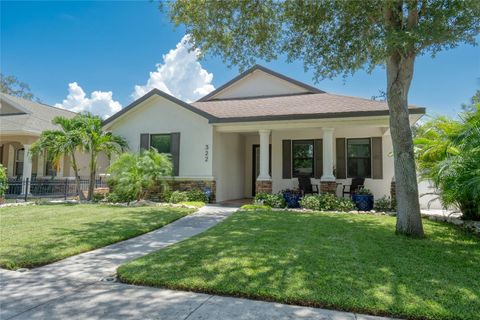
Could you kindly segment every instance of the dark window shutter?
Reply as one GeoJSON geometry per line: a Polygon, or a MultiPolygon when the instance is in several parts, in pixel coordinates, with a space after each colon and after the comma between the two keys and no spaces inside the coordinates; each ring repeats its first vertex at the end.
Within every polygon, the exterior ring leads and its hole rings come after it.
{"type": "Polygon", "coordinates": [[[282,178],[285,179],[291,179],[292,175],[292,155],[291,144],[292,146],[291,140],[283,140],[282,143],[282,178]]]}
{"type": "Polygon", "coordinates": [[[336,141],[336,178],[341,179],[346,179],[346,152],[345,147],[346,139],[344,138],[337,138],[336,141]]]}
{"type": "Polygon", "coordinates": [[[179,176],[179,167],[180,147],[180,133],[178,132],[176,133],[171,133],[171,137],[170,152],[172,157],[173,171],[173,175],[175,176],[179,176]]]}
{"type": "Polygon", "coordinates": [[[323,143],[322,139],[318,139],[314,140],[314,178],[316,179],[320,179],[323,174],[323,143]]]}
{"type": "Polygon", "coordinates": [[[383,179],[383,166],[382,137],[372,137],[372,178],[375,179],[383,179]]]}
{"type": "Polygon", "coordinates": [[[150,135],[148,134],[140,134],[140,150],[148,150],[150,146],[150,135]]]}

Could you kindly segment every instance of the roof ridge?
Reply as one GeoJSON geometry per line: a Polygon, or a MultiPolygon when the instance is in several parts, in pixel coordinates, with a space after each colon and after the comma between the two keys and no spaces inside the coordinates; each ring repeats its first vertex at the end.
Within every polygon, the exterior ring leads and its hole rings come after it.
{"type": "Polygon", "coordinates": [[[42,102],[29,100],[27,99],[15,96],[2,92],[1,91],[1,95],[4,95],[9,99],[25,101],[27,103],[33,103],[39,105],[43,107],[48,107],[53,108],[59,110],[66,111],[71,113],[78,114],[77,112],[73,111],[63,108],[53,106],[42,102]]]}
{"type": "Polygon", "coordinates": [[[316,93],[312,92],[302,92],[300,93],[279,94],[271,95],[264,95],[245,97],[224,98],[222,99],[214,99],[203,101],[198,100],[192,103],[193,104],[197,103],[216,102],[226,101],[239,100],[249,100],[260,99],[277,98],[288,97],[293,96],[306,95],[325,94],[327,92],[320,92],[316,93]]]}

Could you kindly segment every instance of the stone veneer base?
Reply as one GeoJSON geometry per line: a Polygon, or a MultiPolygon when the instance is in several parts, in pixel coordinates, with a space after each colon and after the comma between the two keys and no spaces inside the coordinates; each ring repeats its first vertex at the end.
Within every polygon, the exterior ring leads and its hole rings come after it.
{"type": "MultiPolygon", "coordinates": [[[[212,193],[210,199],[212,203],[216,202],[216,184],[215,180],[185,180],[174,180],[170,181],[169,186],[170,184],[170,190],[175,191],[188,191],[194,189],[204,190],[206,188],[210,188],[212,193]]],[[[153,192],[149,195],[150,200],[157,201],[161,201],[160,194],[160,187],[158,187],[158,190],[153,192]]]]}
{"type": "Polygon", "coordinates": [[[320,181],[320,192],[321,194],[326,193],[330,193],[335,195],[336,193],[337,186],[336,181],[320,181]]]}
{"type": "Polygon", "coordinates": [[[272,181],[270,180],[257,180],[256,183],[256,193],[272,193],[272,181]]]}

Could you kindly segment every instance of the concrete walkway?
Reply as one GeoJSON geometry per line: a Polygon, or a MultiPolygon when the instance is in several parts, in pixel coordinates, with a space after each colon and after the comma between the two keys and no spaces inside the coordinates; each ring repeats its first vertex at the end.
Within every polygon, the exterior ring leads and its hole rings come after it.
{"type": "Polygon", "coordinates": [[[384,319],[356,314],[258,301],[163,289],[142,287],[107,281],[114,275],[117,267],[126,262],[198,234],[215,225],[238,209],[212,206],[206,206],[196,213],[180,219],[162,228],[138,237],[82,254],[42,267],[22,273],[14,271],[0,270],[0,319],[124,319],[223,319],[384,319]]]}

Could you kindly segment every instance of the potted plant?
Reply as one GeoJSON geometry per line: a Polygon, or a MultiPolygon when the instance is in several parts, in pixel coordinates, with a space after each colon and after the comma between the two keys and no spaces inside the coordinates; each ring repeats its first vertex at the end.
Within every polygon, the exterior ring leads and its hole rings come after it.
{"type": "Polygon", "coordinates": [[[288,208],[297,208],[301,207],[299,202],[301,197],[301,190],[287,189],[282,191],[281,192],[286,203],[288,208]]]}
{"type": "Polygon", "coordinates": [[[372,193],[369,189],[362,187],[361,186],[352,196],[352,200],[355,204],[358,210],[363,211],[369,211],[373,209],[374,203],[374,198],[372,193]]]}

